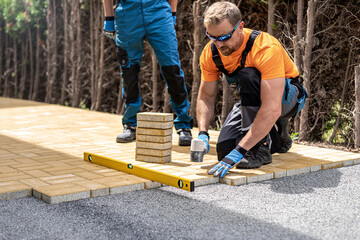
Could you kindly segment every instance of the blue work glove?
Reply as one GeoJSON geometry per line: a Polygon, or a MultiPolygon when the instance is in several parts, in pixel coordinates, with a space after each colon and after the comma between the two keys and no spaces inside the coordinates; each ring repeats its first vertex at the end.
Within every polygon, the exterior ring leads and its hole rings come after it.
{"type": "Polygon", "coordinates": [[[200,131],[198,137],[198,139],[200,139],[204,141],[204,152],[207,153],[209,152],[209,148],[210,148],[209,144],[209,140],[210,138],[207,132],[203,131],[200,131]]]}
{"type": "Polygon", "coordinates": [[[172,12],[172,17],[174,25],[176,24],[176,12],[172,12]]]}
{"type": "Polygon", "coordinates": [[[230,169],[240,162],[240,161],[246,153],[247,151],[243,148],[238,145],[235,149],[234,149],[227,155],[216,165],[211,169],[208,172],[209,175],[214,175],[215,177],[219,175],[219,173],[221,178],[225,176],[229,169],[230,169]]]}
{"type": "Polygon", "coordinates": [[[114,16],[110,16],[112,17],[105,17],[104,25],[104,29],[103,31],[105,35],[109,38],[113,40],[115,40],[116,33],[115,30],[114,16]]]}

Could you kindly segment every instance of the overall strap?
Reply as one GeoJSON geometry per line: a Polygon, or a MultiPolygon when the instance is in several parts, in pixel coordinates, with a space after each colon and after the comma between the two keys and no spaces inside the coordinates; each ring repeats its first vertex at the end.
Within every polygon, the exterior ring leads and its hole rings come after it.
{"type": "Polygon", "coordinates": [[[227,76],[229,76],[230,75],[226,69],[225,68],[219,55],[219,54],[218,50],[213,42],[211,44],[212,58],[215,64],[219,71],[223,73],[227,76]]]}
{"type": "Polygon", "coordinates": [[[256,38],[261,32],[256,30],[253,30],[248,40],[245,48],[243,52],[242,51],[242,56],[240,68],[242,69],[246,66],[245,65],[246,58],[251,49],[256,38]]]}
{"type": "Polygon", "coordinates": [[[244,68],[247,55],[250,51],[256,38],[261,32],[256,30],[253,30],[248,40],[245,48],[243,52],[242,53],[242,58],[240,67],[238,67],[235,71],[230,74],[228,72],[225,68],[220,58],[218,50],[213,42],[211,44],[212,58],[216,66],[219,70],[219,71],[223,73],[227,76],[231,77],[237,74],[240,70],[244,68]]]}

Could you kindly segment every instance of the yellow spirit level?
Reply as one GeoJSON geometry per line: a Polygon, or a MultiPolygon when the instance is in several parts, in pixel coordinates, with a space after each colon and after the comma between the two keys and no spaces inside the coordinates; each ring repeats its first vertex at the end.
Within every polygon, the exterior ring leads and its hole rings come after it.
{"type": "Polygon", "coordinates": [[[171,186],[185,190],[190,192],[194,191],[195,186],[194,181],[177,176],[150,169],[141,166],[137,166],[123,161],[109,158],[94,154],[86,152],[84,152],[84,160],[93,163],[117,170],[134,175],[150,180],[165,184],[171,186]]]}

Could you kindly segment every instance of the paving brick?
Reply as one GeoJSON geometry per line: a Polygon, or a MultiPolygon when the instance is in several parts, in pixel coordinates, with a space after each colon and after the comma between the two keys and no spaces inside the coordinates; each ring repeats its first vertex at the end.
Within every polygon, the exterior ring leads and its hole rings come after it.
{"type": "Polygon", "coordinates": [[[0,200],[9,200],[21,198],[25,197],[30,196],[32,195],[32,191],[30,187],[18,181],[11,181],[4,183],[0,183],[0,200]]]}
{"type": "Polygon", "coordinates": [[[0,169],[0,174],[7,173],[16,172],[19,171],[9,166],[2,166],[0,169]]]}
{"type": "Polygon", "coordinates": [[[137,129],[141,128],[152,129],[160,129],[164,130],[168,129],[172,129],[173,125],[173,122],[171,121],[167,122],[163,122],[147,121],[139,121],[138,119],[137,124],[137,129]]]}
{"type": "Polygon", "coordinates": [[[142,155],[155,156],[170,156],[172,152],[171,149],[161,150],[154,149],[142,148],[137,147],[136,150],[136,154],[142,155]]]}
{"type": "Polygon", "coordinates": [[[334,168],[343,167],[343,163],[341,162],[332,162],[334,163],[323,164],[321,168],[323,169],[321,170],[325,170],[334,168]]]}
{"type": "Polygon", "coordinates": [[[145,142],[137,141],[136,143],[136,147],[139,148],[143,148],[159,150],[167,150],[171,149],[172,145],[172,143],[171,142],[167,143],[155,143],[145,142]]]}
{"type": "Polygon", "coordinates": [[[145,185],[145,189],[149,189],[158,188],[162,187],[162,184],[158,182],[153,181],[149,181],[144,183],[145,185]]]}
{"type": "Polygon", "coordinates": [[[279,168],[275,167],[272,167],[271,164],[267,164],[269,165],[265,165],[261,167],[261,169],[268,170],[268,171],[272,171],[273,173],[273,178],[279,178],[286,177],[286,170],[284,169],[279,168]]]}
{"type": "Polygon", "coordinates": [[[32,178],[33,177],[27,174],[21,173],[16,173],[18,174],[6,177],[1,177],[1,173],[0,176],[0,182],[6,182],[20,180],[32,178]]]}
{"type": "Polygon", "coordinates": [[[185,175],[181,176],[181,177],[194,181],[195,187],[200,186],[212,184],[220,182],[219,181],[219,177],[214,177],[211,175],[206,174],[208,173],[205,173],[201,174],[195,174],[185,175]]]}
{"type": "Polygon", "coordinates": [[[110,188],[110,194],[118,194],[128,192],[134,191],[141,190],[145,189],[145,184],[143,183],[130,183],[128,182],[122,186],[118,186],[116,187],[110,188]]]}
{"type": "Polygon", "coordinates": [[[164,143],[172,142],[172,135],[165,136],[161,136],[143,135],[137,134],[136,136],[136,140],[139,141],[147,142],[164,143]]]}
{"type": "Polygon", "coordinates": [[[17,169],[21,171],[23,171],[38,170],[50,167],[46,164],[42,164],[39,163],[35,164],[22,164],[12,165],[12,167],[17,169]]]}
{"type": "Polygon", "coordinates": [[[50,174],[45,172],[41,170],[36,169],[34,170],[24,171],[25,173],[34,177],[46,177],[51,176],[50,174]]]}
{"type": "Polygon", "coordinates": [[[52,176],[39,178],[44,181],[49,181],[62,179],[67,178],[75,177],[75,175],[73,174],[64,174],[66,175],[62,175],[52,176]]]}
{"type": "Polygon", "coordinates": [[[87,188],[90,189],[90,193],[91,197],[96,197],[109,195],[110,193],[110,188],[102,184],[87,180],[82,180],[84,181],[74,182],[76,184],[87,188]]]}
{"type": "Polygon", "coordinates": [[[55,184],[70,183],[79,181],[83,181],[85,179],[77,176],[73,176],[73,177],[64,178],[60,179],[48,180],[46,182],[53,185],[55,184]]]}
{"type": "Polygon", "coordinates": [[[137,116],[137,120],[140,121],[149,121],[164,122],[173,121],[174,115],[170,113],[158,113],[148,112],[144,112],[142,113],[138,113],[137,116]]]}
{"type": "Polygon", "coordinates": [[[160,136],[164,136],[171,135],[173,133],[173,129],[172,128],[166,129],[153,129],[141,128],[137,128],[137,134],[144,135],[160,136]]]}
{"type": "Polygon", "coordinates": [[[47,186],[37,187],[33,189],[33,196],[51,204],[77,200],[90,197],[90,190],[87,188],[75,184],[69,183],[65,183],[67,184],[60,184],[47,186]]]}
{"type": "Polygon", "coordinates": [[[35,178],[30,178],[32,179],[28,179],[20,180],[20,182],[24,184],[33,188],[36,187],[47,186],[51,185],[45,182],[35,178]]]}
{"type": "Polygon", "coordinates": [[[155,156],[151,156],[136,154],[136,161],[141,161],[155,163],[167,163],[171,162],[171,155],[169,156],[159,157],[155,156]]]}
{"type": "Polygon", "coordinates": [[[71,169],[57,171],[51,172],[50,173],[50,174],[55,175],[62,175],[71,174],[75,174],[79,172],[83,172],[84,171],[83,169],[75,168],[69,168],[71,169]]]}
{"type": "Polygon", "coordinates": [[[247,183],[247,179],[246,176],[244,176],[236,174],[231,173],[227,173],[227,175],[222,178],[217,177],[215,177],[220,179],[218,180],[222,183],[229,185],[235,186],[242,185],[247,183]]]}

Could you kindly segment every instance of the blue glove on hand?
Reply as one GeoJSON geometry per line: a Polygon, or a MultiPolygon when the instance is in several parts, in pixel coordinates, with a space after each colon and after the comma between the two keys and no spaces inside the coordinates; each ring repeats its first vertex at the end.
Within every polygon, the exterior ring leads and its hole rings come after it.
{"type": "Polygon", "coordinates": [[[172,17],[174,25],[176,24],[176,12],[172,12],[172,17]]]}
{"type": "Polygon", "coordinates": [[[198,139],[200,139],[204,141],[204,152],[207,153],[209,152],[209,147],[210,149],[209,142],[209,138],[210,138],[207,132],[203,131],[201,131],[198,136],[198,139]]]}
{"type": "Polygon", "coordinates": [[[234,149],[227,155],[216,165],[210,170],[208,172],[209,175],[214,175],[215,178],[217,175],[218,177],[219,173],[221,178],[225,176],[229,169],[230,169],[240,162],[239,161],[243,158],[247,151],[238,145],[235,149],[234,149]]]}
{"type": "Polygon", "coordinates": [[[105,17],[104,25],[104,29],[103,31],[106,36],[111,39],[114,40],[116,35],[115,30],[114,18],[115,19],[112,15],[112,17],[105,17]]]}

